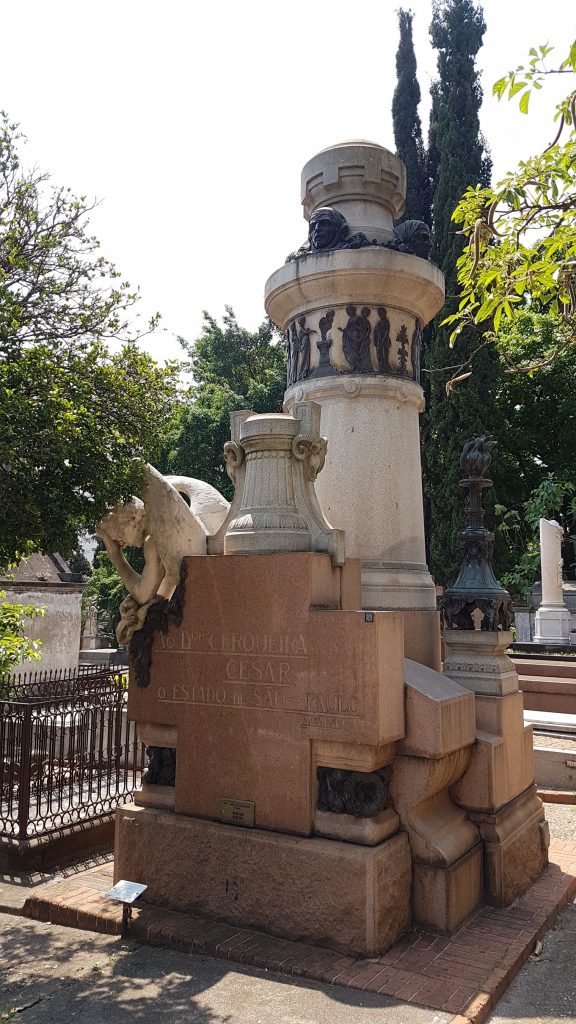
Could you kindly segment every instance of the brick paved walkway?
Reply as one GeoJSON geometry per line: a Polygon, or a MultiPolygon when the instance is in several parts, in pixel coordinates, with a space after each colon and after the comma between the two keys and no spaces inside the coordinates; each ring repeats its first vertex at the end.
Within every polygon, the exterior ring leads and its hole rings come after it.
{"type": "MultiPolygon", "coordinates": [[[[531,890],[507,909],[483,908],[452,937],[442,937],[430,932],[415,930],[377,959],[355,959],[315,946],[275,938],[257,930],[245,929],[143,904],[135,913],[130,936],[147,944],[210,955],[295,976],[392,996],[404,1001],[456,1014],[453,1024],[481,1024],[511,981],[576,890],[576,841],[551,841],[549,867],[531,890]]],[[[121,910],[101,895],[112,883],[111,866],[95,868],[76,876],[42,886],[26,899],[24,914],[36,919],[99,932],[119,933],[121,910]]]]}

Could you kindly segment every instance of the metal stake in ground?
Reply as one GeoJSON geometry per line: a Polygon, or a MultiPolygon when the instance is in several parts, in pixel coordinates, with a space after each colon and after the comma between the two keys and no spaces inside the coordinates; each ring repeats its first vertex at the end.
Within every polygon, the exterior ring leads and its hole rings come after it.
{"type": "Polygon", "coordinates": [[[110,890],[105,893],[106,897],[118,902],[121,902],[123,906],[121,936],[123,938],[127,937],[132,914],[132,904],[141,897],[148,887],[143,884],[120,879],[110,890]]]}

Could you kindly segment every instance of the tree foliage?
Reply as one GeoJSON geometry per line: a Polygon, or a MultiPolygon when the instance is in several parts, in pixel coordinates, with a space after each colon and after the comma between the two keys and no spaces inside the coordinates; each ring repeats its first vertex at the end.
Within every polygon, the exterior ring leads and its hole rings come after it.
{"type": "MultiPolygon", "coordinates": [[[[565,555],[567,570],[573,573],[573,542],[576,536],[576,524],[570,510],[573,490],[576,484],[576,404],[574,400],[574,381],[576,373],[576,348],[568,347],[549,365],[532,375],[501,374],[496,401],[504,423],[496,460],[505,481],[496,497],[495,513],[497,562],[505,585],[515,593],[524,596],[539,574],[539,550],[538,521],[541,516],[559,516],[567,535],[565,555]]],[[[525,356],[558,345],[559,321],[550,314],[538,314],[526,308],[514,320],[501,324],[501,332],[507,334],[502,343],[512,350],[522,351],[525,356]]]]}
{"type": "Polygon", "coordinates": [[[176,392],[176,365],[161,367],[137,348],[128,322],[136,296],[111,263],[98,254],[98,241],[88,233],[88,215],[92,207],[66,189],[49,186],[46,174],[22,169],[17,149],[23,138],[3,114],[0,118],[0,504],[11,512],[0,519],[0,566],[36,549],[68,553],[76,547],[78,530],[92,526],[110,504],[138,489],[139,469],[134,457],[150,459],[158,452],[176,392]],[[110,350],[109,341],[122,343],[110,350]]]}
{"type": "MultiPolygon", "coordinates": [[[[576,480],[576,403],[574,389],[576,374],[576,349],[569,346],[552,363],[533,375],[502,374],[499,381],[497,399],[505,424],[505,435],[500,442],[510,454],[510,468],[518,483],[522,501],[550,472],[559,479],[576,480]]],[[[559,347],[564,336],[564,327],[553,315],[533,312],[529,307],[520,311],[514,320],[501,325],[502,343],[510,352],[519,352],[532,359],[540,351],[559,347]]]]}
{"type": "Polygon", "coordinates": [[[528,65],[519,67],[495,83],[493,90],[499,99],[519,96],[520,111],[527,115],[532,92],[540,89],[551,74],[567,75],[571,90],[555,111],[552,141],[543,152],[523,161],[494,187],[469,183],[452,215],[468,243],[458,262],[458,276],[461,287],[461,300],[458,309],[450,313],[445,322],[451,326],[453,343],[470,324],[480,326],[498,346],[510,368],[530,372],[550,363],[568,345],[576,345],[576,93],[574,77],[576,73],[576,45],[574,41],[567,57],[553,68],[548,65],[551,47],[540,46],[531,50],[528,65]],[[533,352],[511,350],[506,344],[507,335],[499,333],[501,324],[513,320],[527,304],[537,311],[548,311],[562,321],[564,329],[556,338],[556,345],[533,352]]]}
{"type": "MultiPolygon", "coordinates": [[[[191,476],[207,481],[230,498],[233,491],[223,463],[223,444],[230,439],[230,411],[250,407],[254,412],[281,411],[285,382],[285,353],[277,332],[270,320],[266,319],[254,333],[240,327],[231,309],[227,306],[221,325],[206,312],[201,336],[191,343],[181,339],[194,381],[186,401],[177,406],[157,467],[164,473],[191,476]]],[[[128,593],[104,550],[95,555],[93,572],[84,592],[84,602],[95,600],[101,634],[112,644],[119,617],[119,606],[128,593]]],[[[133,567],[141,573],[143,567],[142,551],[128,548],[124,553],[133,567]]]]}
{"type": "MultiPolygon", "coordinates": [[[[490,162],[480,130],[479,116],[482,94],[475,62],[486,29],[482,11],[470,0],[447,0],[434,4],[430,38],[438,54],[438,79],[432,85],[432,105],[429,138],[429,169],[433,192],[433,223],[434,249],[432,257],[444,273],[446,281],[446,306],[433,325],[430,344],[425,348],[423,360],[428,382],[428,402],[422,425],[424,493],[430,569],[439,584],[453,583],[459,561],[459,532],[462,527],[462,510],[458,487],[460,454],[465,440],[476,434],[487,433],[502,435],[502,422],[495,404],[499,367],[497,354],[482,347],[475,357],[473,378],[449,396],[444,385],[451,374],[450,363],[465,362],[478,347],[477,332],[462,332],[456,353],[451,351],[448,330],[441,321],[458,306],[456,266],[464,241],[455,234],[451,218],[455,203],[470,182],[486,185],[490,175],[490,162]]],[[[500,484],[497,459],[495,481],[500,484]]]]}
{"type": "Polygon", "coordinates": [[[92,569],[92,565],[84,553],[80,548],[71,553],[67,560],[71,572],[84,576],[86,579],[91,575],[92,569]]]}
{"type": "Polygon", "coordinates": [[[274,325],[267,318],[254,333],[240,327],[231,308],[227,307],[221,326],[212,316],[205,312],[201,337],[191,344],[183,341],[194,380],[189,403],[181,409],[168,440],[161,466],[163,471],[194,476],[209,482],[229,497],[232,490],[223,463],[223,446],[230,436],[229,412],[245,408],[258,412],[281,411],[285,382],[285,352],[274,325]]]}
{"type": "Polygon", "coordinates": [[[556,518],[564,528],[563,557],[568,571],[573,573],[576,544],[576,484],[571,480],[560,479],[550,472],[532,492],[519,511],[496,505],[497,532],[505,538],[509,547],[517,556],[516,561],[502,576],[502,583],[515,595],[527,600],[533,585],[540,575],[540,559],[539,524],[540,518],[556,518]]]}
{"type": "Polygon", "coordinates": [[[78,530],[92,527],[118,499],[139,491],[141,468],[134,458],[151,459],[160,449],[163,427],[168,424],[175,393],[174,369],[159,367],[133,344],[111,354],[103,342],[93,341],[76,348],[71,344],[61,346],[38,343],[25,346],[19,354],[0,358],[0,503],[12,513],[0,520],[0,565],[10,562],[34,549],[68,552],[77,547],[78,530]]]}
{"type": "Polygon", "coordinates": [[[26,171],[21,164],[18,149],[24,138],[17,125],[10,122],[6,113],[0,111],[0,343],[3,354],[19,353],[26,342],[60,345],[95,339],[125,339],[130,336],[130,311],[138,297],[112,263],[99,254],[100,242],[88,232],[88,216],[95,204],[75,195],[68,188],[49,186],[49,176],[35,168],[26,171]]]}
{"type": "Polygon", "coordinates": [[[430,224],[430,201],[426,151],[423,142],[421,123],[418,111],[421,95],[417,77],[417,68],[413,42],[412,28],[413,12],[401,9],[397,12],[398,16],[400,36],[396,57],[397,82],[393,97],[392,112],[394,136],[397,153],[405,165],[407,179],[405,209],[403,219],[418,219],[430,224]]]}
{"type": "MultiPolygon", "coordinates": [[[[101,549],[96,552],[92,572],[84,590],[82,598],[83,611],[86,611],[90,603],[94,602],[97,614],[99,638],[112,647],[116,646],[115,630],[120,619],[120,605],[128,593],[117,571],[112,565],[106,551],[101,549]]],[[[130,564],[136,571],[141,573],[144,567],[143,552],[139,549],[127,547],[123,552],[130,564]]]]}
{"type": "Polygon", "coordinates": [[[41,642],[29,639],[26,635],[27,622],[44,615],[44,608],[29,604],[24,605],[20,603],[5,600],[7,594],[0,590],[0,674],[7,672],[25,660],[39,661],[41,657],[41,642]]]}

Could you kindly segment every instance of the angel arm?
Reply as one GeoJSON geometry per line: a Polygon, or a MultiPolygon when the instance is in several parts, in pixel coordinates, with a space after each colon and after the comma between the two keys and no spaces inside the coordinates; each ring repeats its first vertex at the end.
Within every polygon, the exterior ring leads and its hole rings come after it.
{"type": "Polygon", "coordinates": [[[143,547],[145,563],[142,575],[132,568],[122,553],[121,544],[107,535],[105,531],[101,529],[100,534],[105,545],[111,562],[119,574],[126,588],[139,605],[143,605],[157,595],[164,576],[164,568],[160,559],[156,545],[151,536],[147,537],[143,547]]]}

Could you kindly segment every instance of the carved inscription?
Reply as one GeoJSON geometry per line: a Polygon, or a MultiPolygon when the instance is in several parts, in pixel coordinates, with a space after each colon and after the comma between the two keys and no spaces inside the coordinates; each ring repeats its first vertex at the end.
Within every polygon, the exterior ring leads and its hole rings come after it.
{"type": "Polygon", "coordinates": [[[249,654],[301,656],[307,657],[308,653],[304,636],[296,633],[278,633],[268,634],[231,632],[227,633],[219,631],[197,633],[183,629],[179,635],[179,643],[175,636],[160,635],[158,639],[158,652],[165,650],[195,653],[237,654],[249,654]]]}
{"type": "Polygon", "coordinates": [[[158,687],[158,699],[162,702],[192,704],[204,704],[214,706],[231,706],[277,710],[284,710],[290,708],[291,698],[281,691],[263,687],[253,687],[242,690],[236,690],[232,687],[189,684],[174,684],[167,687],[162,686],[158,687]]]}
{"type": "Polygon", "coordinates": [[[157,687],[157,698],[160,703],[210,706],[293,714],[302,717],[301,728],[342,730],[346,722],[361,717],[360,699],[353,693],[324,691],[317,672],[309,668],[309,652],[305,635],[297,632],[271,633],[212,631],[198,632],[182,629],[177,633],[159,635],[156,642],[156,650],[159,656],[182,656],[190,660],[189,679],[176,683],[163,683],[157,687]],[[319,689],[308,689],[316,683],[319,689]]]}
{"type": "Polygon", "coordinates": [[[312,712],[318,712],[332,714],[357,714],[359,710],[359,704],[358,699],[354,696],[346,696],[342,694],[331,694],[310,692],[306,694],[306,710],[312,712]]]}
{"type": "Polygon", "coordinates": [[[339,730],[343,729],[344,723],[342,717],[322,715],[314,715],[306,714],[303,719],[301,728],[317,728],[339,730]]]}
{"type": "Polygon", "coordinates": [[[241,689],[237,689],[232,686],[205,686],[189,683],[181,683],[158,687],[157,694],[159,701],[170,703],[200,704],[286,711],[305,712],[308,718],[329,716],[356,717],[360,714],[360,704],[358,698],[353,695],[307,693],[303,698],[280,689],[263,686],[259,687],[253,686],[241,689]]]}

